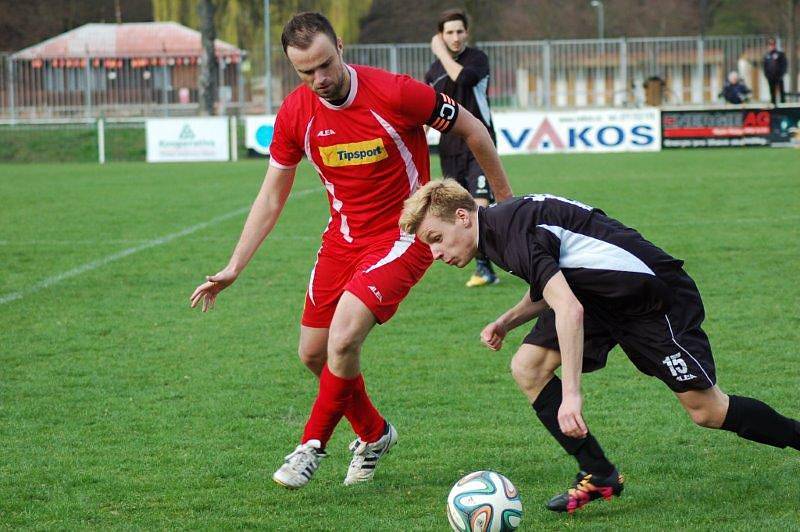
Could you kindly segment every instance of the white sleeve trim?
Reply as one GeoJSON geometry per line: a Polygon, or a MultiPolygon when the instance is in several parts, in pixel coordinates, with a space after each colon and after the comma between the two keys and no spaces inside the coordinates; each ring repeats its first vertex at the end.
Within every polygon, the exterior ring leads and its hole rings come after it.
{"type": "Polygon", "coordinates": [[[287,170],[296,168],[298,166],[299,162],[294,164],[295,165],[285,165],[275,160],[274,157],[270,156],[269,165],[270,166],[280,169],[287,170]]]}

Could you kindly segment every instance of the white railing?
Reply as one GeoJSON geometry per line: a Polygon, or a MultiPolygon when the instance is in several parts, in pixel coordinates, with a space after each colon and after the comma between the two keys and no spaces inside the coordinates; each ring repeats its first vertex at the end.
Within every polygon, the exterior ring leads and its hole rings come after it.
{"type": "MultiPolygon", "coordinates": [[[[614,107],[640,107],[645,101],[644,82],[653,76],[663,80],[665,103],[670,105],[711,104],[719,102],[718,95],[730,70],[738,70],[753,93],[753,101],[768,101],[768,87],[761,73],[761,58],[766,49],[768,36],[735,36],[731,37],[682,37],[499,42],[482,42],[476,44],[488,54],[491,67],[490,100],[496,109],[614,107]]],[[[0,115],[5,118],[193,115],[198,113],[197,68],[188,57],[123,59],[87,58],[65,61],[40,61],[20,60],[0,55],[0,115]]],[[[219,113],[224,114],[260,113],[264,111],[264,65],[246,63],[221,64],[219,113]]],[[[422,79],[433,58],[427,44],[385,44],[345,46],[345,59],[349,62],[376,66],[422,79]]],[[[298,78],[279,46],[273,49],[272,79],[273,109],[278,107],[286,94],[297,86],[298,78]]]]}

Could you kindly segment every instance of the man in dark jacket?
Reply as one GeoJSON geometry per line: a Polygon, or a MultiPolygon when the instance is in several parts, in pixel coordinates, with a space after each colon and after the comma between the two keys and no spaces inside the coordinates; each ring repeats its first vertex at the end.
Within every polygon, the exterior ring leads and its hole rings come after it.
{"type": "MultiPolygon", "coordinates": [[[[431,50],[437,58],[432,64],[425,76],[425,82],[436,90],[452,98],[480,120],[486,127],[496,144],[495,135],[488,100],[489,64],[487,55],[480,50],[467,46],[468,36],[468,20],[466,14],[457,8],[442,12],[438,22],[438,32],[431,40],[431,50]]],[[[473,195],[479,205],[486,206],[495,199],[483,171],[463,140],[453,134],[443,134],[439,146],[439,152],[443,176],[455,179],[473,195]]],[[[499,281],[489,261],[480,255],[476,259],[476,270],[466,284],[469,288],[491,285],[499,281]]]]}
{"type": "Polygon", "coordinates": [[[719,96],[724,98],[726,102],[733,104],[741,104],[746,102],[749,98],[751,91],[740,79],[737,71],[731,71],[728,76],[728,80],[719,95],[719,96]]]}
{"type": "Polygon", "coordinates": [[[787,70],[787,61],[784,52],[777,49],[775,38],[770,38],[768,41],[769,50],[765,55],[763,59],[763,68],[764,74],[768,82],[772,104],[777,105],[777,97],[779,92],[781,104],[785,102],[785,91],[783,82],[783,78],[787,70]]]}

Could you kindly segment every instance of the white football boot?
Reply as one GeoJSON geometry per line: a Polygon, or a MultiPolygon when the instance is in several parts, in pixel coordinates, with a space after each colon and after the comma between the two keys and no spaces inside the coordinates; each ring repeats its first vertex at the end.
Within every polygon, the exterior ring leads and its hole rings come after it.
{"type": "Polygon", "coordinates": [[[346,485],[350,485],[362,482],[368,481],[373,477],[378,460],[387,453],[396,444],[398,436],[397,432],[394,426],[387,422],[387,431],[379,440],[373,443],[367,443],[358,438],[350,444],[349,449],[353,454],[344,483],[346,485]]]}
{"type": "Polygon", "coordinates": [[[327,454],[320,451],[321,441],[314,439],[297,446],[295,450],[285,457],[285,463],[273,474],[273,480],[277,483],[289,489],[297,489],[306,485],[318,468],[322,458],[326,458],[327,454]]]}

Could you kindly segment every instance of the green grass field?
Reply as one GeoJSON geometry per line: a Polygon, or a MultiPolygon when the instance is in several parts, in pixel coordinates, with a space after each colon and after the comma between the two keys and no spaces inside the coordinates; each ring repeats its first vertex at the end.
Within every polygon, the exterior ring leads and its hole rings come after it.
{"type": "MultiPolygon", "coordinates": [[[[546,433],[511,379],[507,364],[527,327],[515,331],[499,354],[482,348],[477,339],[483,325],[516,302],[527,287],[507,274],[499,286],[473,291],[462,287],[469,272],[436,264],[389,323],[376,329],[364,347],[362,367],[375,403],[400,430],[399,444],[382,463],[372,484],[343,487],[352,430],[340,424],[328,448],[330,452],[313,482],[301,492],[281,489],[269,477],[296,443],[317,388],[315,380],[296,358],[298,323],[308,276],[328,214],[322,188],[308,166],[302,167],[280,224],[236,284],[220,297],[212,314],[190,311],[186,300],[196,284],[225,264],[262,178],[264,161],[229,164],[149,165],[142,163],[0,165],[0,263],[0,528],[71,529],[147,528],[168,529],[446,530],[445,500],[451,484],[468,471],[489,468],[505,473],[519,488],[525,509],[522,529],[800,530],[800,453],[748,443],[731,434],[696,428],[663,383],[639,374],[619,349],[613,352],[607,369],[584,377],[585,416],[590,427],[628,479],[623,498],[591,505],[572,517],[550,514],[542,504],[571,480],[577,468],[546,433]]],[[[504,159],[516,193],[550,192],[599,206],[682,259],[703,292],[721,388],[729,392],[760,397],[785,414],[800,418],[800,266],[800,155],[797,151],[749,149],[607,155],[514,157],[504,159]]]]}

